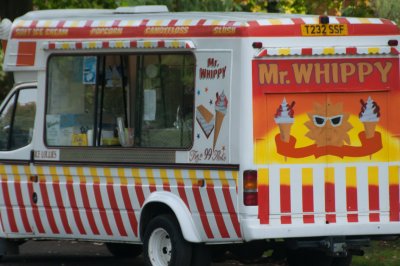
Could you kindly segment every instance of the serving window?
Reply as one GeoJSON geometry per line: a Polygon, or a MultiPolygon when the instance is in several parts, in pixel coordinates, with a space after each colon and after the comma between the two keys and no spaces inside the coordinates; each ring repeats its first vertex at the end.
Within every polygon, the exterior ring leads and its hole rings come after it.
{"type": "Polygon", "coordinates": [[[194,82],[195,59],[192,53],[139,53],[137,54],[85,55],[55,55],[50,58],[48,63],[46,120],[45,141],[48,146],[81,146],[104,147],[141,147],[187,149],[191,147],[193,139],[194,82]]]}

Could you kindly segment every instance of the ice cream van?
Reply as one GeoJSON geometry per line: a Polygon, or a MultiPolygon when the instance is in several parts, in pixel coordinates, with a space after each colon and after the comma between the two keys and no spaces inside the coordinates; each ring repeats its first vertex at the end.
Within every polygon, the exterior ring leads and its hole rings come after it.
{"type": "Polygon", "coordinates": [[[397,237],[400,233],[400,147],[399,28],[387,19],[253,13],[169,12],[165,6],[137,6],[106,10],[51,10],[30,12],[12,22],[4,18],[0,26],[4,57],[3,69],[14,74],[15,86],[0,106],[0,220],[1,254],[7,255],[11,248],[26,240],[74,240],[104,242],[114,255],[135,257],[142,253],[147,265],[209,265],[212,259],[222,259],[227,254],[245,261],[262,258],[267,250],[273,250],[273,257],[286,257],[289,265],[350,265],[353,255],[360,255],[371,240],[397,237]]]}

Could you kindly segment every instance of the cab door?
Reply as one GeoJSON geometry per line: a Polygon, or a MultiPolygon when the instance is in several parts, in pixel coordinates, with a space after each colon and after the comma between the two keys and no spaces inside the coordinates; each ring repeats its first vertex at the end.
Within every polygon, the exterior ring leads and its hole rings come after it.
{"type": "Polygon", "coordinates": [[[36,85],[31,83],[29,84],[20,85],[13,89],[0,108],[0,201],[1,229],[5,235],[26,235],[33,234],[33,223],[32,208],[33,204],[32,193],[32,182],[31,165],[32,141],[34,133],[34,123],[36,111],[36,85]]]}

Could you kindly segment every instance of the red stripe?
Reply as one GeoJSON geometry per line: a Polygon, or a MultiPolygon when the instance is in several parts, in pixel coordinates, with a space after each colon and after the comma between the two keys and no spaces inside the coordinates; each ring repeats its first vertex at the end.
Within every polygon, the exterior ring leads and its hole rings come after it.
{"type": "Polygon", "coordinates": [[[268,55],[268,51],[269,50],[265,49],[263,50],[259,53],[258,57],[263,57],[268,55]]]}
{"type": "Polygon", "coordinates": [[[163,182],[163,189],[164,191],[168,191],[171,192],[171,189],[169,184],[166,180],[166,182],[163,182]]]}
{"type": "Polygon", "coordinates": [[[281,216],[281,223],[284,224],[290,224],[292,223],[291,219],[291,215],[284,215],[284,213],[291,213],[291,200],[290,185],[282,185],[281,183],[280,188],[280,206],[282,215],[281,216]]]}
{"type": "Polygon", "coordinates": [[[397,48],[393,47],[391,47],[391,54],[398,55],[399,55],[399,50],[397,48]]]}
{"type": "Polygon", "coordinates": [[[337,17],[337,19],[340,25],[341,24],[350,24],[348,20],[346,18],[342,17],[337,17]]]}
{"type": "Polygon", "coordinates": [[[91,28],[91,26],[93,22],[93,20],[88,20],[88,22],[87,20],[84,26],[84,27],[91,28]]]}
{"type": "Polygon", "coordinates": [[[138,183],[135,183],[135,190],[138,200],[140,208],[141,206],[142,208],[144,201],[144,197],[143,188],[142,184],[138,183]]]}
{"type": "Polygon", "coordinates": [[[369,185],[368,189],[369,193],[369,208],[370,212],[375,212],[369,214],[369,220],[372,222],[379,222],[380,220],[380,218],[379,213],[375,213],[378,211],[379,211],[379,187],[375,185],[369,185]]]}
{"type": "MultiPolygon", "coordinates": [[[[308,213],[312,213],[314,212],[314,208],[313,185],[303,185],[302,188],[302,196],[303,212],[308,213]]],[[[315,222],[314,215],[312,214],[304,214],[303,217],[303,222],[306,223],[313,223],[315,222]]]]}
{"type": "Polygon", "coordinates": [[[115,221],[120,235],[123,236],[127,236],[127,232],[126,231],[123,223],[122,218],[119,207],[118,206],[115,195],[114,187],[112,183],[107,183],[107,191],[110,203],[110,205],[112,209],[115,221]]]}
{"type": "Polygon", "coordinates": [[[34,22],[33,20],[29,26],[29,28],[36,28],[39,21],[38,20],[34,20],[34,22]]]}
{"type": "Polygon", "coordinates": [[[391,184],[389,187],[389,192],[390,212],[390,221],[400,221],[400,217],[399,212],[400,214],[399,202],[400,198],[399,191],[399,184],[394,184],[396,185],[391,184]]]}
{"type": "Polygon", "coordinates": [[[157,43],[157,47],[160,48],[166,47],[165,46],[165,41],[161,40],[160,39],[157,43]]]}
{"type": "Polygon", "coordinates": [[[3,196],[5,204],[6,209],[7,211],[7,215],[11,232],[16,233],[18,232],[18,228],[17,227],[15,218],[12,205],[11,203],[10,196],[8,188],[8,180],[3,178],[2,181],[3,196]]]}
{"type": "Polygon", "coordinates": [[[151,193],[157,191],[157,188],[155,184],[149,184],[149,189],[151,193]]]}
{"type": "Polygon", "coordinates": [[[326,219],[327,223],[336,223],[336,214],[334,214],[335,212],[335,185],[331,183],[327,182],[325,182],[325,203],[326,219]]]}
{"type": "Polygon", "coordinates": [[[129,196],[128,188],[126,185],[122,185],[124,186],[121,186],[121,190],[124,203],[129,219],[132,231],[136,237],[138,236],[138,232],[137,228],[138,224],[131,201],[130,197],[129,196]]]}
{"type": "Polygon", "coordinates": [[[193,193],[196,203],[197,208],[203,227],[208,238],[210,239],[214,238],[211,228],[209,224],[207,215],[206,214],[202,200],[202,198],[198,186],[192,185],[193,193]]]}
{"type": "Polygon", "coordinates": [[[173,19],[168,23],[168,27],[176,26],[174,25],[176,24],[178,20],[177,19],[173,19]]]}
{"type": "MultiPolygon", "coordinates": [[[[181,198],[184,202],[190,211],[190,208],[187,197],[185,189],[185,186],[183,182],[178,182],[177,184],[178,192],[181,198]]],[[[194,184],[193,185],[194,187],[194,184]]]]}
{"type": "MultiPolygon", "coordinates": [[[[30,201],[32,208],[33,215],[37,229],[38,233],[43,234],[45,233],[45,231],[42,223],[40,214],[38,209],[36,203],[34,203],[31,196],[30,199],[30,201]]],[[[28,183],[28,187],[29,195],[34,195],[33,194],[34,192],[32,183],[28,183]]]]}
{"type": "Polygon", "coordinates": [[[298,25],[299,24],[305,24],[304,20],[300,18],[292,18],[294,19],[290,19],[292,20],[294,24],[298,25]]]}
{"type": "Polygon", "coordinates": [[[72,234],[72,231],[70,226],[68,222],[68,219],[66,213],[65,207],[63,203],[60,188],[60,183],[58,182],[54,182],[53,184],[53,188],[56,200],[57,206],[58,207],[61,219],[64,229],[67,234],[72,234]]]}
{"type": "Polygon", "coordinates": [[[68,181],[66,186],[69,200],[71,209],[72,209],[73,214],[75,222],[81,235],[86,235],[86,232],[83,225],[81,217],[79,212],[79,208],[77,205],[74,192],[73,189],[73,183],[72,181],[68,181]]]}
{"type": "Polygon", "coordinates": [[[119,25],[121,21],[122,20],[115,20],[112,25],[112,27],[119,27],[119,25]]]}
{"type": "Polygon", "coordinates": [[[392,21],[387,19],[380,19],[381,22],[386,25],[393,25],[392,21]]]}
{"type": "Polygon", "coordinates": [[[65,20],[62,20],[58,22],[56,28],[63,28],[66,22],[65,20]]]}
{"type": "Polygon", "coordinates": [[[53,209],[50,203],[47,190],[46,181],[44,180],[39,183],[40,191],[41,191],[41,195],[43,202],[43,206],[45,210],[46,216],[50,226],[51,230],[53,234],[58,234],[60,233],[58,228],[56,224],[53,212],[53,209]]]}
{"type": "Polygon", "coordinates": [[[149,20],[147,19],[143,19],[140,24],[139,26],[147,26],[147,24],[149,20]]]}
{"type": "Polygon", "coordinates": [[[240,226],[236,210],[235,209],[232,200],[230,192],[230,188],[229,185],[223,185],[222,188],[223,193],[225,200],[226,205],[233,225],[236,233],[237,237],[241,238],[241,233],[240,226]]]}
{"type": "Polygon", "coordinates": [[[130,47],[132,48],[136,48],[137,46],[137,41],[130,41],[130,47]]]}
{"type": "Polygon", "coordinates": [[[85,182],[81,182],[79,186],[80,186],[81,195],[83,203],[87,218],[93,234],[98,235],[100,234],[98,229],[94,218],[92,209],[91,209],[88,197],[88,195],[85,182]]]}
{"type": "Polygon", "coordinates": [[[228,238],[230,237],[221,213],[218,202],[216,196],[215,189],[213,184],[209,184],[211,185],[207,185],[207,191],[211,206],[217,225],[218,228],[222,238],[228,238]]]}
{"type": "Polygon", "coordinates": [[[269,185],[259,185],[258,188],[258,203],[259,209],[258,214],[260,221],[261,224],[269,224],[270,207],[269,200],[269,185]]]}
{"type": "MultiPolygon", "coordinates": [[[[347,211],[350,212],[357,212],[358,210],[357,192],[357,188],[355,187],[347,187],[346,189],[346,193],[347,211]]],[[[348,222],[358,222],[358,214],[354,213],[349,213],[348,215],[347,213],[348,222]]]]}
{"type": "Polygon", "coordinates": [[[312,48],[302,48],[302,55],[312,55],[313,53],[313,52],[312,48]]]}
{"type": "Polygon", "coordinates": [[[100,184],[97,182],[93,184],[93,188],[96,202],[97,208],[99,212],[102,222],[104,228],[108,236],[109,235],[113,235],[108,219],[106,211],[103,204],[100,188],[100,184]]]}
{"type": "Polygon", "coordinates": [[[351,55],[356,55],[357,53],[357,48],[355,47],[347,47],[346,50],[346,54],[351,55]]]}
{"type": "Polygon", "coordinates": [[[205,24],[206,22],[206,20],[204,19],[200,19],[197,24],[197,26],[201,26],[205,24]]]}
{"type": "Polygon", "coordinates": [[[29,222],[26,210],[26,207],[24,203],[21,188],[21,183],[19,182],[15,182],[15,190],[16,196],[18,203],[20,213],[24,227],[24,228],[27,233],[31,233],[32,231],[32,229],[29,222]]]}
{"type": "Polygon", "coordinates": [[[56,47],[55,43],[54,42],[50,42],[49,44],[49,48],[50,50],[54,50],[56,47]]]}

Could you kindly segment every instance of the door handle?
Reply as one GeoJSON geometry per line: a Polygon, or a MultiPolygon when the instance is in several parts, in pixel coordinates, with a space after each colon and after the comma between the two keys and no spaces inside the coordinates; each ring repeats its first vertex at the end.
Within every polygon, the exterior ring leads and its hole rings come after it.
{"type": "Polygon", "coordinates": [[[38,197],[36,192],[33,192],[32,196],[32,200],[34,204],[36,204],[38,200],[38,197]]]}

